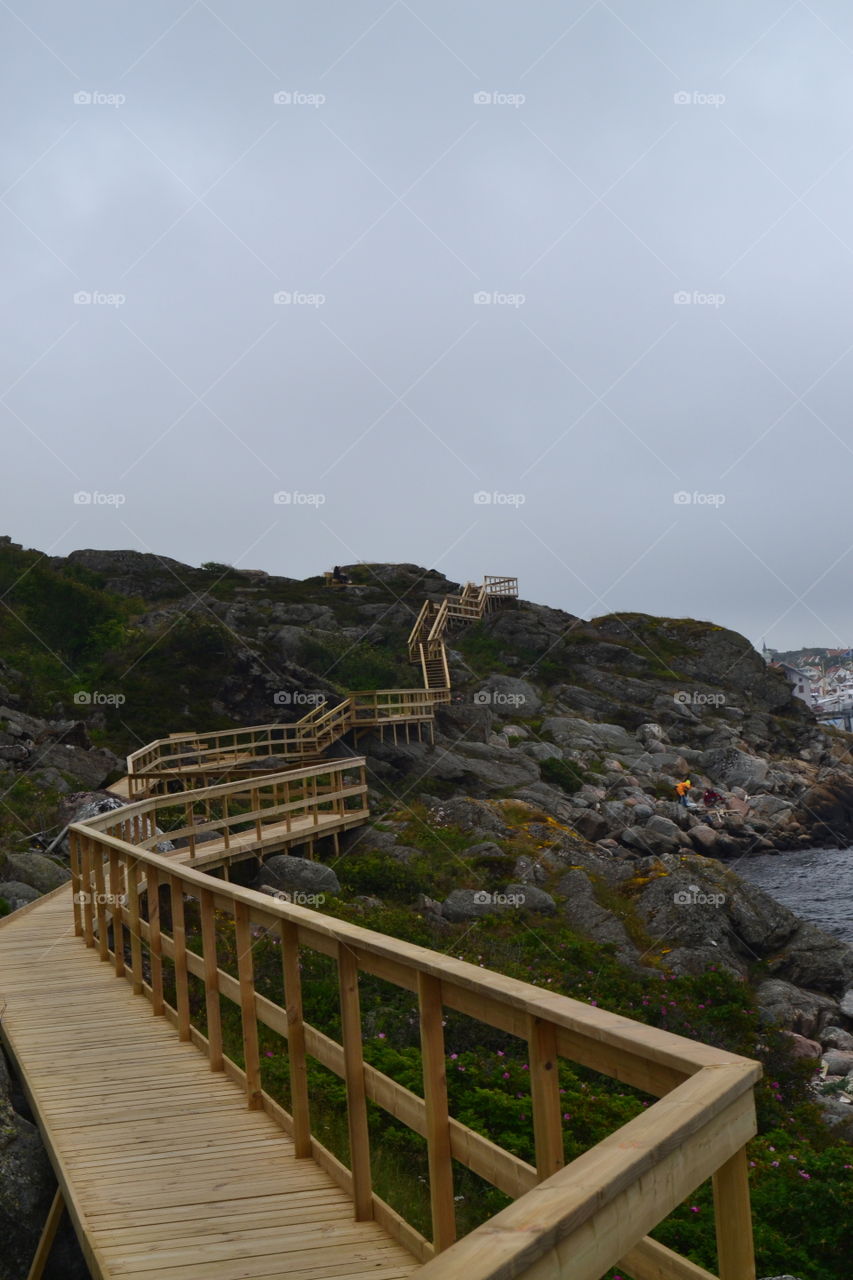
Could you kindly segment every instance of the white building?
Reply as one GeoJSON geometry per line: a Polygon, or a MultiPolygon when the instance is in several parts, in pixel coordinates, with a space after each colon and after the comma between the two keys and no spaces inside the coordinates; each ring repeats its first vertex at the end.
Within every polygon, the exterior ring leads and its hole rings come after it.
{"type": "Polygon", "coordinates": [[[794,695],[804,701],[810,708],[814,707],[815,699],[810,678],[803,670],[781,662],[772,664],[782,670],[791,684],[794,695]]]}

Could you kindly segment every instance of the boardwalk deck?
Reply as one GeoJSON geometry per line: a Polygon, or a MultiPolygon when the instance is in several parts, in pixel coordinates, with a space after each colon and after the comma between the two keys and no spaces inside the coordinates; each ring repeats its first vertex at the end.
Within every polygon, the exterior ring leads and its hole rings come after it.
{"type": "Polygon", "coordinates": [[[180,1042],[168,1022],[152,1016],[150,1007],[74,936],[69,886],[4,920],[0,929],[0,1000],[3,1040],[22,1070],[28,1094],[94,1276],[168,1280],[323,1280],[327,1277],[377,1277],[381,1280],[405,1280],[420,1265],[375,1222],[354,1222],[352,1201],[311,1159],[295,1160],[291,1140],[265,1112],[247,1110],[244,1092],[221,1074],[211,1072],[206,1059],[192,1045],[180,1042]]]}

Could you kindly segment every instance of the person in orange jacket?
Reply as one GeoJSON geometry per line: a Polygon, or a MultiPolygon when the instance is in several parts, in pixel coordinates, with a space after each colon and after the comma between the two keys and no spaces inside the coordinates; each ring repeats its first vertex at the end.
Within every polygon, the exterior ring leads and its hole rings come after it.
{"type": "Polygon", "coordinates": [[[687,808],[687,798],[692,784],[688,778],[676,784],[675,789],[678,799],[678,803],[687,808]]]}

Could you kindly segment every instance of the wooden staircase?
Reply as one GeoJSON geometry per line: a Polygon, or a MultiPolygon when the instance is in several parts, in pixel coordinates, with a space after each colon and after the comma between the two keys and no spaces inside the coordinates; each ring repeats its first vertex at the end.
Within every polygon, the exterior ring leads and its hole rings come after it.
{"type": "Polygon", "coordinates": [[[439,602],[425,601],[409,637],[408,646],[410,662],[421,664],[425,688],[439,694],[444,693],[449,701],[450,678],[445,641],[445,636],[450,627],[478,622],[491,610],[518,596],[518,581],[511,577],[485,576],[482,586],[468,581],[458,595],[447,595],[439,602]]]}

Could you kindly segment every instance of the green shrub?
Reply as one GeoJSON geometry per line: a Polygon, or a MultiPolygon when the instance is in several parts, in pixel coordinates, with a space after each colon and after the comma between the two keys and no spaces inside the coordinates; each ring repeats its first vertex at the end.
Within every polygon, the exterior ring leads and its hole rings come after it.
{"type": "Polygon", "coordinates": [[[374,895],[400,902],[409,902],[414,900],[421,889],[423,877],[413,868],[386,854],[377,851],[360,854],[352,854],[344,858],[337,866],[337,872],[342,886],[351,894],[374,895]]]}
{"type": "Polygon", "coordinates": [[[584,772],[577,766],[557,758],[553,757],[540,762],[540,772],[545,781],[559,787],[568,794],[573,794],[579,790],[586,780],[584,772]]]}

